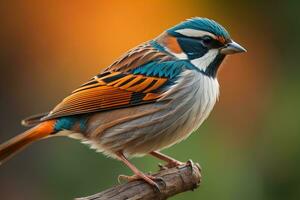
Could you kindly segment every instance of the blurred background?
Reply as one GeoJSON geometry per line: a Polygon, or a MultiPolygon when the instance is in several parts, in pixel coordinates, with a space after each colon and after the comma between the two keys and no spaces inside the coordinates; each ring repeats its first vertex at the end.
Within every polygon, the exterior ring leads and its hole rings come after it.
{"type": "MultiPolygon", "coordinates": [[[[299,4],[297,0],[277,1],[238,1],[230,0],[222,1],[210,0],[194,1],[190,0],[180,1],[171,0],[159,1],[38,1],[32,0],[22,1],[0,1],[0,123],[0,141],[2,142],[27,129],[20,125],[20,120],[30,115],[51,110],[59,101],[73,90],[110,64],[127,50],[144,41],[154,38],[166,29],[187,18],[195,16],[203,16],[214,19],[226,27],[236,41],[248,49],[248,53],[228,57],[219,74],[221,89],[220,101],[204,125],[187,140],[163,152],[183,161],[190,159],[200,163],[203,169],[203,183],[198,190],[175,196],[174,200],[192,199],[253,200],[300,199],[300,125],[299,118],[300,106],[299,49],[300,21],[299,4]]],[[[54,138],[36,143],[0,168],[0,200],[64,200],[92,194],[117,184],[118,174],[132,174],[122,163],[105,157],[74,140],[66,138],[54,138]]],[[[145,171],[156,171],[158,161],[149,157],[132,159],[136,165],[145,171]]]]}

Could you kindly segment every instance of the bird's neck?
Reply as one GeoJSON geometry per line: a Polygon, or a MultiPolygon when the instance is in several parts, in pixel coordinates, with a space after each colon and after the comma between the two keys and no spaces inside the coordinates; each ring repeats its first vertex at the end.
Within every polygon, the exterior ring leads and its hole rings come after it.
{"type": "Polygon", "coordinates": [[[219,68],[223,61],[225,57],[225,55],[219,54],[215,57],[215,58],[208,66],[205,71],[205,74],[211,77],[214,77],[214,79],[217,75],[217,71],[218,73],[219,68]]]}
{"type": "Polygon", "coordinates": [[[201,72],[207,76],[214,78],[216,78],[218,70],[221,64],[225,57],[224,55],[220,54],[219,54],[218,50],[210,50],[203,56],[189,61],[194,65],[194,66],[198,68],[201,72]]]}

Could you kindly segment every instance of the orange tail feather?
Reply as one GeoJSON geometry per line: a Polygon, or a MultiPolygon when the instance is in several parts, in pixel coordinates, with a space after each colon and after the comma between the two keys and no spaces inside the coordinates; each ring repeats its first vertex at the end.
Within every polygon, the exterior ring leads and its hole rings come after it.
{"type": "Polygon", "coordinates": [[[4,143],[0,145],[0,165],[12,157],[17,153],[24,149],[27,146],[33,142],[38,140],[44,138],[52,133],[53,133],[55,121],[46,121],[19,135],[18,135],[4,143]]]}

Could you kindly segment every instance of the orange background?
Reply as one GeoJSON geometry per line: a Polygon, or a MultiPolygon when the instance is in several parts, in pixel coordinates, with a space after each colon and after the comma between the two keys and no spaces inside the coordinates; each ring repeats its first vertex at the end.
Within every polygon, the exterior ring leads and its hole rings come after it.
{"type": "MultiPolygon", "coordinates": [[[[0,67],[1,81],[0,118],[2,125],[0,129],[0,140],[3,141],[24,130],[20,125],[20,120],[29,115],[50,110],[71,91],[109,65],[122,54],[139,43],[152,39],[168,28],[189,17],[202,16],[214,19],[227,28],[234,40],[248,49],[247,54],[228,57],[223,65],[219,74],[221,89],[220,101],[206,123],[198,131],[202,134],[195,134],[188,140],[167,150],[169,154],[182,160],[192,159],[201,163],[204,169],[204,179],[203,188],[192,193],[182,195],[174,199],[238,199],[248,199],[266,199],[271,197],[278,184],[288,185],[293,179],[292,175],[283,174],[281,178],[274,180],[273,174],[279,175],[279,162],[283,160],[292,172],[296,163],[288,163],[298,149],[294,136],[300,129],[291,114],[296,112],[299,107],[296,103],[295,88],[285,90],[300,83],[291,69],[299,63],[292,60],[292,46],[296,46],[296,41],[289,39],[295,25],[291,13],[296,6],[291,2],[281,6],[276,3],[268,2],[202,1],[76,1],[18,1],[0,2],[0,67]],[[291,144],[290,148],[282,144],[284,134],[287,143],[291,144]],[[287,127],[295,127],[291,131],[287,127]]],[[[67,139],[58,138],[37,143],[0,168],[0,199],[65,199],[94,193],[115,184],[117,175],[121,173],[131,173],[120,163],[106,158],[93,152],[77,142],[67,139]]],[[[155,171],[157,161],[149,158],[133,160],[140,168],[155,171]]],[[[286,197],[295,196],[287,185],[286,197]]],[[[300,185],[291,184],[296,187],[300,185]]]]}

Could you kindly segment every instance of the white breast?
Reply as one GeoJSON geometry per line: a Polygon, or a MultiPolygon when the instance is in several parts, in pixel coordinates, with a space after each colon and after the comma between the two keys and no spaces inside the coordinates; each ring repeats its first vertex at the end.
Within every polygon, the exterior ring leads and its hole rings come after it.
{"type": "Polygon", "coordinates": [[[174,126],[178,126],[175,132],[171,133],[174,137],[174,141],[169,146],[182,140],[186,138],[194,131],[200,127],[204,120],[208,117],[214,106],[218,98],[219,94],[219,85],[217,79],[209,77],[197,71],[191,70],[186,70],[182,75],[177,84],[172,87],[165,95],[164,99],[172,98],[173,104],[179,110],[185,110],[186,112],[181,116],[176,116],[180,118],[174,126]],[[181,107],[180,109],[177,107],[181,107]]]}
{"type": "Polygon", "coordinates": [[[193,131],[199,128],[199,127],[203,122],[209,115],[218,99],[219,93],[219,84],[217,80],[218,79],[213,78],[203,75],[197,75],[198,79],[195,81],[198,82],[199,80],[199,88],[195,94],[192,98],[195,98],[195,103],[193,106],[191,116],[194,116],[194,124],[191,125],[194,127],[193,131]]]}

